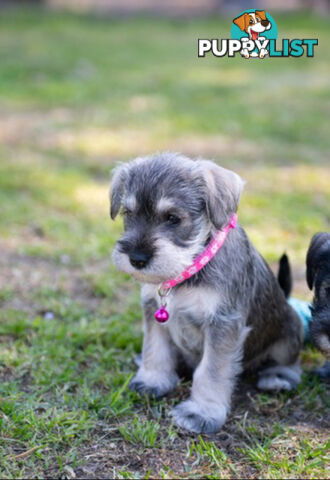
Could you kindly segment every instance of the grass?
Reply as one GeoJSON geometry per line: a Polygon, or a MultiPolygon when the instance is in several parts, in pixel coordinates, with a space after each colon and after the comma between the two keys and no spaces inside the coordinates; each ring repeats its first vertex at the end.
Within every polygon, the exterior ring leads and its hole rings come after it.
{"type": "MultiPolygon", "coordinates": [[[[188,454],[188,458],[196,457],[192,465],[195,466],[202,464],[209,468],[216,467],[216,471],[219,472],[219,478],[228,478],[230,475],[238,473],[236,468],[230,461],[225,453],[216,446],[214,442],[204,440],[201,435],[198,438],[198,442],[193,441],[192,439],[188,454]]],[[[208,478],[212,478],[212,474],[207,476],[208,478]]]]}
{"type": "Polygon", "coordinates": [[[0,477],[5,478],[109,478],[328,478],[327,447],[327,388],[308,372],[323,359],[310,345],[301,353],[305,375],[297,392],[277,395],[259,394],[252,381],[244,380],[235,395],[232,414],[222,431],[212,437],[195,436],[172,428],[167,415],[170,408],[189,393],[189,384],[184,384],[166,400],[153,401],[129,391],[127,385],[135,368],[133,357],[142,347],[138,285],[127,276],[116,272],[110,262],[110,252],[122,229],[120,221],[110,223],[108,213],[108,185],[112,166],[133,156],[164,149],[207,156],[239,172],[247,181],[239,213],[241,221],[256,246],[273,266],[285,249],[294,266],[296,296],[310,298],[304,278],[304,258],[310,238],[317,230],[328,230],[330,218],[328,113],[330,105],[329,31],[327,19],[303,15],[276,18],[282,37],[319,37],[315,59],[287,59],[246,62],[241,59],[197,59],[197,38],[227,35],[231,20],[212,18],[179,21],[152,18],[108,19],[59,14],[36,10],[3,10],[0,22],[0,477]]]}
{"type": "Polygon", "coordinates": [[[120,427],[119,426],[119,431],[123,437],[126,441],[135,445],[142,445],[145,447],[149,447],[151,448],[155,446],[157,441],[158,433],[160,427],[158,423],[150,421],[143,421],[141,422],[138,418],[134,418],[132,424],[128,425],[126,424],[120,427]]]}
{"type": "Polygon", "coordinates": [[[299,478],[303,476],[311,477],[316,474],[319,478],[319,471],[325,469],[329,458],[328,454],[329,450],[329,441],[321,446],[316,445],[312,440],[304,438],[301,441],[299,438],[296,444],[292,446],[292,441],[288,442],[284,435],[279,435],[273,440],[267,440],[264,445],[257,444],[252,448],[248,448],[242,452],[247,456],[249,462],[262,473],[267,474],[267,478],[299,478]]]}

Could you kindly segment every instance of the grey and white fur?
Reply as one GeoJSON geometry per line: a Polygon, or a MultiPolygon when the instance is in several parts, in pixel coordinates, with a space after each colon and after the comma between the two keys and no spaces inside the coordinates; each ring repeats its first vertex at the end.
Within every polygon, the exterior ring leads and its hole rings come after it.
{"type": "Polygon", "coordinates": [[[165,395],[175,388],[179,381],[178,370],[184,365],[193,370],[193,379],[190,397],[175,407],[170,413],[176,424],[193,432],[211,433],[219,430],[227,418],[236,379],[242,370],[259,368],[258,388],[266,390],[288,390],[296,387],[300,380],[300,371],[297,361],[302,342],[302,328],[299,318],[287,303],[278,282],[264,260],[254,248],[240,225],[230,232],[223,246],[214,257],[199,273],[172,289],[167,298],[167,308],[171,319],[163,326],[154,320],[154,313],[161,303],[157,292],[159,283],[179,274],[202,252],[216,230],[224,227],[237,209],[244,182],[237,174],[206,160],[194,161],[178,154],[163,153],[134,160],[117,168],[114,174],[111,191],[111,216],[113,220],[121,209],[124,219],[124,233],[113,250],[113,260],[118,269],[131,274],[142,283],[142,297],[144,337],[141,364],[130,385],[132,389],[158,397],[165,395]]]}

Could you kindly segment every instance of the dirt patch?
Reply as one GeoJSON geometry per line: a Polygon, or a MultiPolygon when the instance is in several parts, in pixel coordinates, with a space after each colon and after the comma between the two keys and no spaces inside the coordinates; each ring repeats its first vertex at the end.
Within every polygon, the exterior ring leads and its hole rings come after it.
{"type": "Polygon", "coordinates": [[[0,261],[0,268],[1,272],[0,281],[0,289],[8,289],[10,293],[8,300],[4,301],[2,306],[31,313],[35,313],[39,312],[40,308],[38,301],[34,300],[33,292],[42,288],[49,288],[55,291],[62,291],[92,311],[97,309],[100,300],[94,292],[86,277],[96,271],[100,272],[104,272],[109,269],[110,261],[95,262],[86,264],[82,267],[78,267],[70,264],[70,258],[64,254],[59,261],[47,258],[35,257],[18,253],[4,242],[0,242],[0,248],[1,252],[0,261]]]}

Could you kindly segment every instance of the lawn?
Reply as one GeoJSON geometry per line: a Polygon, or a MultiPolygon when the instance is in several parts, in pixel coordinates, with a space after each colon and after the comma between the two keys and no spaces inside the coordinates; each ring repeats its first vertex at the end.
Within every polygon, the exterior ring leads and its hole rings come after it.
{"type": "Polygon", "coordinates": [[[303,14],[276,18],[280,36],[292,38],[320,38],[315,58],[250,61],[238,59],[197,58],[197,37],[228,37],[231,20],[214,18],[179,21],[152,18],[114,19],[72,16],[33,10],[2,10],[0,20],[0,462],[1,478],[202,478],[329,478],[327,397],[327,387],[308,372],[323,359],[310,345],[302,353],[304,379],[296,392],[271,395],[258,392],[252,380],[244,380],[235,394],[231,416],[222,431],[213,436],[196,436],[172,427],[167,415],[170,408],[189,393],[189,383],[185,383],[166,400],[157,401],[141,398],[126,387],[135,369],[133,358],[141,349],[141,317],[138,286],[132,279],[115,271],[110,261],[110,252],[122,229],[121,221],[109,222],[108,188],[112,166],[135,156],[165,149],[211,158],[240,173],[247,182],[238,215],[253,242],[274,268],[283,250],[289,254],[294,271],[296,297],[311,298],[304,280],[304,259],[311,236],[317,231],[330,229],[330,144],[329,125],[330,103],[330,33],[327,20],[303,14]]]}

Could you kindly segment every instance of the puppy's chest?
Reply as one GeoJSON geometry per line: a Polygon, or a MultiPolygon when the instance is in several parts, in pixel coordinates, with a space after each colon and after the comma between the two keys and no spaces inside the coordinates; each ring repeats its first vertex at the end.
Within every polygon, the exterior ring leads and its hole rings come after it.
{"type": "Polygon", "coordinates": [[[176,291],[172,291],[167,299],[167,308],[170,318],[166,326],[169,330],[172,339],[176,346],[181,350],[183,354],[190,354],[198,356],[202,353],[204,338],[204,326],[214,314],[219,301],[219,294],[210,289],[201,287],[189,288],[182,287],[176,291]]]}

